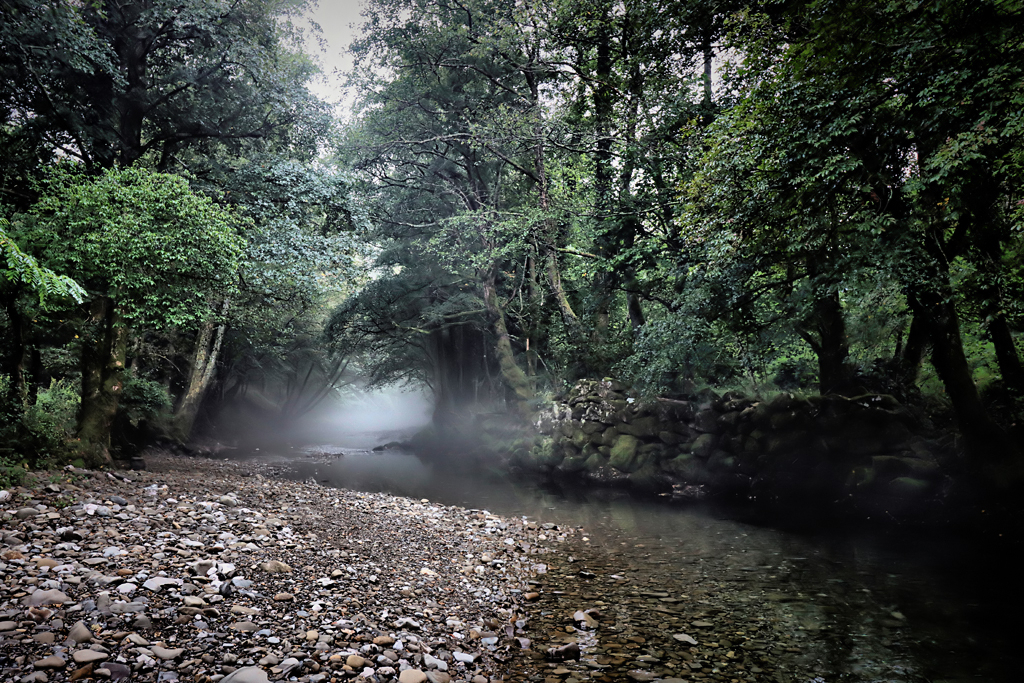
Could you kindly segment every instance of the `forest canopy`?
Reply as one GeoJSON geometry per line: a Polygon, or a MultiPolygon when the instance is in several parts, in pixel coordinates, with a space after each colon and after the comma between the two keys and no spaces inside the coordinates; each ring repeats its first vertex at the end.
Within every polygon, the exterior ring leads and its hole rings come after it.
{"type": "Polygon", "coordinates": [[[852,396],[876,391],[951,417],[975,453],[1012,453],[1020,443],[1024,195],[1024,8],[1020,2],[777,0],[769,3],[605,0],[367,0],[346,83],[356,107],[342,120],[309,90],[316,68],[297,27],[306,4],[279,0],[65,3],[0,0],[0,145],[5,257],[2,385],[8,436],[20,449],[53,450],[54,440],[24,426],[40,392],[71,383],[79,396],[77,424],[59,427],[97,453],[129,451],[141,425],[183,440],[230,408],[288,420],[358,376],[371,385],[416,382],[432,391],[437,425],[453,425],[475,411],[505,411],[530,421],[544,401],[582,378],[616,377],[649,396],[684,397],[707,386],[759,396],[785,390],[852,396]],[[96,381],[88,373],[90,325],[101,332],[117,370],[96,381]],[[94,433],[83,421],[105,393],[105,427],[94,433]],[[150,183],[173,189],[175,200],[128,196],[150,183]],[[71,205],[97,202],[79,222],[71,205]]]}

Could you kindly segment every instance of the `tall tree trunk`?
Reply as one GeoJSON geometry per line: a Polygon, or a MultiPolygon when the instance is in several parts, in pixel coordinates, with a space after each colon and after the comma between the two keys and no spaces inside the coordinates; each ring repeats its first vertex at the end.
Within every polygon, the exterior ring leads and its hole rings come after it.
{"type": "Polygon", "coordinates": [[[516,362],[514,356],[503,310],[498,300],[496,283],[497,279],[498,265],[494,264],[482,279],[485,305],[492,321],[495,338],[495,350],[502,379],[511,392],[515,413],[527,423],[532,421],[534,413],[532,403],[533,395],[529,379],[516,362]]]}
{"type": "MultiPolygon", "coordinates": [[[[542,215],[543,235],[537,246],[537,258],[543,258],[547,281],[571,339],[578,341],[582,339],[582,329],[577,315],[573,309],[564,290],[557,259],[557,248],[562,245],[556,222],[550,214],[550,193],[546,169],[543,118],[543,110],[540,102],[539,85],[536,75],[533,70],[525,70],[525,76],[530,90],[531,104],[534,114],[534,178],[538,191],[539,207],[542,215]]],[[[535,261],[531,258],[530,264],[531,286],[537,282],[535,261]]],[[[530,296],[532,301],[537,301],[539,297],[530,296]]]]}
{"type": "Polygon", "coordinates": [[[110,451],[112,430],[123,387],[128,331],[116,302],[111,297],[100,297],[91,302],[88,329],[83,336],[81,361],[82,381],[81,403],[78,420],[78,434],[85,456],[102,464],[109,464],[112,460],[110,451]]]}
{"type": "MultiPolygon", "coordinates": [[[[1007,478],[995,473],[993,468],[1004,469],[1004,464],[1015,460],[1016,450],[1005,432],[990,417],[982,402],[964,349],[953,289],[949,276],[950,261],[962,252],[963,236],[969,224],[958,225],[953,237],[947,238],[948,222],[940,207],[944,206],[941,191],[929,186],[921,194],[922,216],[930,221],[922,245],[928,258],[927,274],[923,282],[913,283],[909,297],[916,313],[920,312],[926,324],[931,348],[931,360],[952,404],[960,430],[966,441],[967,448],[991,484],[1005,485],[1007,478]]],[[[918,147],[918,163],[923,166],[938,145],[934,140],[922,139],[918,147]]],[[[1022,477],[1017,471],[1010,479],[1017,481],[1022,477]]]]}
{"type": "Polygon", "coordinates": [[[912,311],[912,319],[905,344],[896,358],[898,363],[899,381],[907,388],[913,387],[916,383],[920,368],[924,355],[928,339],[927,325],[922,314],[912,311]]]}
{"type": "Polygon", "coordinates": [[[549,244],[546,248],[545,261],[545,268],[549,285],[564,322],[572,338],[576,340],[582,339],[582,328],[578,318],[573,310],[563,287],[556,252],[549,244]]]}
{"type": "MultiPolygon", "coordinates": [[[[175,437],[184,442],[191,437],[197,415],[203,399],[212,381],[223,340],[226,327],[223,322],[215,327],[214,322],[207,322],[202,325],[197,336],[188,383],[174,416],[175,437]]],[[[224,315],[227,311],[228,301],[224,300],[220,314],[224,315]]]]}
{"type": "Polygon", "coordinates": [[[849,350],[845,326],[845,321],[838,293],[833,292],[816,298],[810,318],[800,327],[799,332],[802,338],[811,346],[817,357],[819,369],[819,394],[845,394],[850,388],[851,373],[848,363],[849,350]]]}
{"type": "MultiPolygon", "coordinates": [[[[597,137],[594,156],[595,218],[597,224],[595,248],[600,257],[608,257],[614,250],[614,222],[612,214],[612,182],[613,178],[612,129],[614,94],[612,79],[612,51],[611,30],[613,23],[609,6],[605,3],[598,25],[595,71],[596,84],[593,95],[595,128],[597,137]]],[[[593,327],[592,340],[598,352],[607,339],[614,273],[603,268],[595,274],[593,285],[593,327]]],[[[590,367],[591,372],[602,371],[602,367],[590,367]]]]}
{"type": "Polygon", "coordinates": [[[10,332],[10,352],[3,358],[0,373],[8,375],[10,379],[8,396],[0,398],[12,406],[20,406],[26,401],[27,395],[26,366],[28,358],[24,319],[16,304],[17,300],[17,292],[9,292],[4,295],[3,300],[4,309],[7,315],[10,332]]]}
{"type": "Polygon", "coordinates": [[[1010,391],[1019,396],[1024,396],[1024,372],[1014,340],[1004,314],[998,311],[991,315],[987,328],[988,333],[996,352],[997,361],[1004,384],[1010,391]]]}

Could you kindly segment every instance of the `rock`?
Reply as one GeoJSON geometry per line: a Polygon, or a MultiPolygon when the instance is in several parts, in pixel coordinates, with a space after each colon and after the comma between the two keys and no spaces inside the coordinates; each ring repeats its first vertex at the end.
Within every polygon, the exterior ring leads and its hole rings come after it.
{"type": "Polygon", "coordinates": [[[97,676],[104,669],[110,672],[109,677],[114,682],[130,680],[129,679],[131,671],[127,665],[115,662],[106,662],[102,664],[102,669],[96,669],[97,676]]]}
{"type": "Polygon", "coordinates": [[[637,469],[637,452],[639,445],[639,440],[634,436],[626,434],[622,434],[616,440],[611,450],[611,454],[609,458],[609,464],[613,467],[621,472],[628,473],[637,469]]]}
{"type": "Polygon", "coordinates": [[[287,601],[294,601],[294,595],[290,593],[282,592],[284,593],[279,593],[274,595],[273,599],[278,602],[287,601]]]}
{"type": "Polygon", "coordinates": [[[31,594],[22,599],[22,604],[31,607],[37,607],[45,605],[59,605],[69,601],[70,599],[66,594],[56,588],[49,590],[41,590],[31,594]]]}
{"type": "Polygon", "coordinates": [[[74,681],[91,678],[93,674],[94,665],[90,663],[72,672],[69,677],[69,681],[74,681]]]}
{"type": "Polygon", "coordinates": [[[281,662],[279,666],[275,667],[275,671],[280,670],[281,674],[287,676],[289,672],[301,665],[301,661],[296,658],[290,657],[281,662]]]}
{"type": "Polygon", "coordinates": [[[713,434],[705,433],[697,437],[691,448],[691,452],[698,458],[705,459],[709,457],[714,450],[717,440],[713,434]]]}
{"type": "Polygon", "coordinates": [[[349,655],[346,659],[346,665],[356,670],[361,669],[366,665],[367,661],[362,657],[358,655],[349,655]]]}
{"type": "Polygon", "coordinates": [[[423,654],[423,663],[425,667],[438,669],[442,671],[447,671],[448,666],[446,662],[427,653],[423,654]]]}
{"type": "Polygon", "coordinates": [[[290,573],[293,571],[291,567],[285,563],[277,560],[270,560],[270,561],[260,564],[260,568],[269,573],[275,574],[278,573],[290,573]]]}
{"type": "Polygon", "coordinates": [[[374,638],[373,640],[373,644],[385,647],[395,644],[395,639],[390,636],[386,635],[381,635],[374,638]]]}
{"type": "Polygon", "coordinates": [[[44,631],[33,635],[32,639],[36,642],[46,645],[52,645],[55,641],[55,636],[53,632],[48,631],[44,631]]]}
{"type": "Polygon", "coordinates": [[[554,661],[562,661],[570,659],[576,660],[580,660],[580,653],[579,644],[572,642],[562,646],[550,648],[547,651],[548,658],[554,661]]]}
{"type": "Polygon", "coordinates": [[[427,680],[431,683],[450,683],[451,677],[448,673],[438,670],[426,672],[427,680]]]}
{"type": "Polygon", "coordinates": [[[35,669],[63,669],[66,665],[66,660],[59,656],[54,655],[35,661],[33,665],[35,669]]]}
{"type": "Polygon", "coordinates": [[[75,662],[79,664],[90,664],[103,661],[109,657],[109,654],[93,650],[85,649],[83,650],[79,650],[73,653],[72,657],[75,662]]]}
{"type": "Polygon", "coordinates": [[[220,683],[270,683],[265,670],[252,666],[238,669],[221,679],[220,683]]]}
{"type": "Polygon", "coordinates": [[[170,586],[181,586],[184,582],[180,579],[174,579],[163,577],[155,577],[147,580],[143,583],[143,587],[153,592],[160,592],[164,589],[170,586]]]}
{"type": "Polygon", "coordinates": [[[618,426],[618,430],[623,433],[635,436],[639,438],[652,438],[658,436],[661,426],[657,418],[653,416],[648,416],[635,419],[618,426]]]}
{"type": "Polygon", "coordinates": [[[154,655],[160,659],[167,661],[173,660],[179,658],[184,652],[184,648],[178,648],[170,649],[155,645],[150,647],[150,648],[154,655]]]}
{"type": "Polygon", "coordinates": [[[409,668],[401,672],[399,676],[399,683],[423,683],[428,680],[426,675],[423,671],[409,668]]]}
{"type": "Polygon", "coordinates": [[[887,488],[890,494],[903,498],[914,499],[926,497],[932,486],[932,482],[921,479],[907,476],[894,478],[890,481],[887,488]]]}

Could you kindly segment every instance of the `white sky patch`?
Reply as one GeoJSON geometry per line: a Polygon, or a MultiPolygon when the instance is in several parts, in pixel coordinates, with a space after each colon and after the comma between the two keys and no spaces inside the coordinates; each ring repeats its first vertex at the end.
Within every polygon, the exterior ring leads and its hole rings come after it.
{"type": "Polygon", "coordinates": [[[321,26],[323,43],[322,47],[313,35],[307,34],[306,50],[321,66],[323,73],[312,85],[311,90],[317,95],[334,106],[337,115],[345,119],[353,104],[352,95],[344,91],[344,74],[352,68],[352,60],[347,48],[358,34],[363,20],[360,14],[364,6],[363,0],[319,0],[318,6],[305,16],[321,26]]]}

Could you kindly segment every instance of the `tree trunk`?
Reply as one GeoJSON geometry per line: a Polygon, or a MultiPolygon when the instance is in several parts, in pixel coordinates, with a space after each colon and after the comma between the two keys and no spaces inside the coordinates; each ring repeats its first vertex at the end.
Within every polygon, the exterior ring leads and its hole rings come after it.
{"type": "Polygon", "coordinates": [[[504,313],[498,300],[496,282],[498,266],[496,265],[491,268],[483,279],[484,301],[493,322],[495,337],[495,349],[502,378],[507,387],[511,392],[516,414],[528,423],[533,420],[532,392],[529,379],[515,361],[504,313]]]}
{"type": "Polygon", "coordinates": [[[1014,453],[1006,434],[989,416],[981,400],[963,347],[958,315],[955,308],[951,287],[947,281],[920,291],[911,300],[916,304],[915,314],[919,314],[926,321],[929,340],[931,344],[931,360],[952,404],[960,430],[966,441],[967,449],[978,460],[977,465],[983,468],[1014,453]]]}
{"type": "Polygon", "coordinates": [[[923,359],[928,336],[926,323],[921,315],[914,311],[907,337],[906,342],[897,359],[898,363],[899,380],[907,388],[913,387],[916,383],[920,368],[923,359]]]}
{"type": "MultiPolygon", "coordinates": [[[[200,406],[213,377],[225,331],[225,323],[214,327],[214,323],[208,322],[203,324],[197,337],[188,384],[174,416],[175,437],[183,442],[190,438],[200,406]]],[[[222,315],[227,312],[228,302],[222,304],[222,315]]]]}
{"type": "Polygon", "coordinates": [[[115,301],[108,297],[101,297],[92,301],[88,329],[83,336],[81,361],[82,383],[81,403],[78,420],[78,436],[85,456],[101,464],[111,464],[111,434],[123,387],[128,331],[115,301]]]}
{"type": "Polygon", "coordinates": [[[546,249],[545,261],[547,277],[549,285],[564,322],[573,340],[580,340],[582,336],[582,328],[578,318],[573,310],[563,287],[555,249],[549,245],[546,249]]]}
{"type": "Polygon", "coordinates": [[[987,328],[990,338],[994,345],[1001,376],[1006,387],[1017,396],[1024,396],[1024,369],[1021,364],[1016,345],[1004,315],[1000,312],[996,312],[992,316],[987,328]]]}
{"type": "Polygon", "coordinates": [[[27,384],[25,376],[26,361],[28,357],[27,346],[25,339],[24,319],[16,305],[17,297],[16,291],[5,294],[3,299],[4,309],[7,315],[10,332],[10,352],[3,358],[0,373],[8,375],[10,379],[8,396],[1,398],[12,406],[22,406],[27,398],[27,384]]]}
{"type": "Polygon", "coordinates": [[[851,372],[848,364],[849,348],[846,336],[845,323],[841,304],[838,293],[832,292],[825,296],[817,297],[814,303],[811,318],[800,328],[800,334],[811,347],[817,356],[819,369],[819,394],[844,394],[850,389],[851,372]]]}
{"type": "MultiPolygon", "coordinates": [[[[593,97],[594,109],[594,123],[597,137],[594,155],[595,220],[597,225],[595,248],[600,257],[606,258],[614,252],[615,227],[612,214],[613,188],[612,120],[614,113],[614,91],[612,81],[612,20],[609,7],[605,4],[601,11],[596,38],[595,88],[593,97]]],[[[607,340],[614,274],[609,270],[601,269],[595,274],[593,282],[593,325],[592,342],[595,346],[594,351],[600,353],[601,347],[607,340]]],[[[605,370],[591,362],[590,372],[605,370]]]]}

